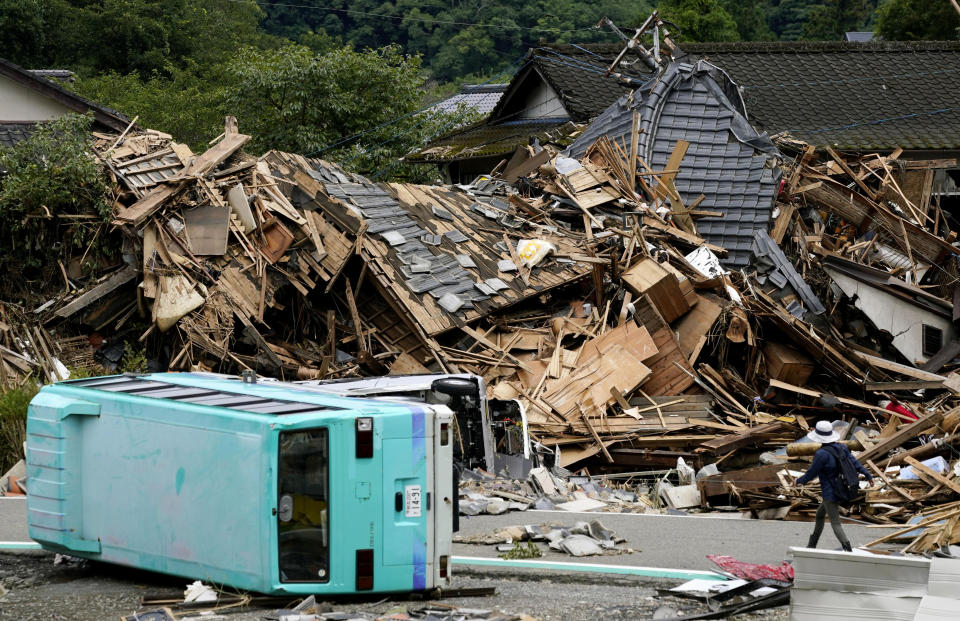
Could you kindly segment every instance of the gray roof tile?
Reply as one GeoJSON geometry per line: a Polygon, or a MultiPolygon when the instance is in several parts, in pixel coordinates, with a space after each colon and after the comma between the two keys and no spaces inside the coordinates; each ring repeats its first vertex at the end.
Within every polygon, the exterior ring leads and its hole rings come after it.
{"type": "Polygon", "coordinates": [[[628,144],[634,108],[640,112],[640,155],[653,170],[664,170],[678,140],[683,139],[691,143],[674,182],[686,205],[703,195],[702,209],[723,212],[721,217],[704,218],[697,221],[698,232],[708,241],[727,249],[730,253],[723,263],[735,267],[749,265],[751,241],[754,231],[768,229],[779,178],[779,168],[775,172],[766,166],[768,158],[780,156],[767,136],[759,134],[746,122],[742,100],[730,100],[727,93],[735,92],[735,86],[723,71],[709,63],[702,61],[695,64],[673,63],[656,79],[638,89],[632,102],[625,96],[605,110],[566,151],[568,155],[579,158],[598,137],[605,135],[617,143],[628,144]]]}

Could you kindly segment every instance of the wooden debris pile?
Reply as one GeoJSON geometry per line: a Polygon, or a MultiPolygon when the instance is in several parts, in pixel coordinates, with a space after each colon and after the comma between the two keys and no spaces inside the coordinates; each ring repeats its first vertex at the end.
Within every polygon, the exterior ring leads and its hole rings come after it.
{"type": "MultiPolygon", "coordinates": [[[[562,157],[527,152],[500,166],[503,179],[531,160],[509,201],[529,217],[583,232],[583,254],[599,258],[576,294],[487,316],[453,347],[443,349],[462,369],[485,376],[492,397],[523,402],[532,436],[555,454],[556,464],[586,473],[651,470],[676,466],[678,458],[702,472],[693,495],[677,494],[678,507],[739,506],[760,517],[798,519],[812,517],[820,500],[817,485],[795,488],[792,480],[806,469],[816,446],[796,443],[821,419],[831,420],[881,483],[846,513],[879,524],[903,523],[917,515],[943,518],[918,538],[916,529],[883,541],[909,539],[915,553],[953,542],[952,510],[960,492],[957,441],[960,402],[954,300],[957,283],[956,219],[934,190],[934,180],[956,161],[901,161],[898,154],[849,157],[780,138],[784,173],[771,230],[756,232],[752,267],[731,273],[723,267],[724,252],[698,237],[696,219],[715,215],[701,212],[671,192],[670,170],[654,172],[637,159],[631,175],[629,150],[601,139],[572,171],[562,157]],[[921,462],[940,457],[944,460],[939,470],[921,462]]],[[[671,168],[683,166],[680,154],[671,168]]]]}
{"type": "Polygon", "coordinates": [[[255,158],[241,150],[248,139],[229,117],[223,134],[201,155],[159,133],[136,130],[120,136],[99,136],[95,150],[117,182],[114,234],[123,235],[125,262],[35,309],[44,326],[83,325],[77,338],[132,330],[157,368],[228,371],[250,368],[290,379],[324,379],[393,373],[464,372],[484,377],[490,399],[516,404],[515,425],[526,425],[542,462],[588,473],[676,469],[680,460],[703,476],[667,494],[673,507],[740,505],[761,516],[807,515],[816,505],[817,489],[790,489],[790,472],[803,471],[808,457],[785,450],[823,418],[844,426],[862,457],[891,481],[850,511],[877,523],[897,522],[953,499],[954,409],[960,405],[954,303],[958,271],[952,205],[942,204],[934,182],[953,161],[900,161],[899,154],[848,157],[781,138],[783,188],[771,199],[772,227],[752,230],[751,264],[731,271],[728,249],[710,241],[725,213],[701,207],[705,199],[679,192],[675,176],[689,164],[690,143],[678,139],[663,170],[652,170],[633,148],[601,136],[578,162],[548,149],[524,148],[469,186],[447,187],[392,183],[376,184],[327,162],[276,151],[255,158]],[[942,456],[949,468],[902,483],[888,467],[942,456]]]}
{"type": "MultiPolygon", "coordinates": [[[[41,378],[49,383],[68,378],[67,364],[76,369],[89,369],[94,366],[93,362],[83,356],[74,357],[78,349],[76,341],[62,341],[55,339],[41,326],[18,310],[16,306],[0,304],[0,392],[18,387],[30,378],[41,378]]],[[[79,347],[80,352],[88,349],[81,343],[79,347]]]]}

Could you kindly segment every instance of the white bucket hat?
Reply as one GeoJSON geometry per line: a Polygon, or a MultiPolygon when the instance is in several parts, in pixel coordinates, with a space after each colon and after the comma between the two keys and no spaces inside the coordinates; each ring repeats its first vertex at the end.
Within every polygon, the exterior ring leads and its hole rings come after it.
{"type": "Polygon", "coordinates": [[[818,442],[824,444],[839,441],[839,433],[835,432],[832,423],[828,421],[819,421],[816,425],[814,430],[810,431],[806,436],[814,442],[818,442]]]}

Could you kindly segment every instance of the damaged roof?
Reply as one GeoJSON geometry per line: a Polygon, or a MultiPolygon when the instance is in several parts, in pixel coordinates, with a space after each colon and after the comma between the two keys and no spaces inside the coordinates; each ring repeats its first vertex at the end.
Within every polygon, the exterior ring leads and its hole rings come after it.
{"type": "Polygon", "coordinates": [[[639,135],[638,152],[653,170],[666,170],[668,160],[681,139],[690,143],[673,183],[685,204],[691,204],[702,195],[701,209],[722,212],[723,216],[702,218],[697,223],[698,233],[711,243],[726,248],[730,253],[723,263],[736,267],[749,265],[754,231],[768,229],[781,171],[774,165],[779,154],[769,138],[753,129],[744,116],[744,107],[736,86],[722,70],[702,60],[695,64],[673,62],[656,78],[630,96],[624,96],[598,117],[568,149],[567,154],[578,160],[601,135],[615,143],[629,146],[634,110],[639,113],[639,135]]]}
{"type": "MultiPolygon", "coordinates": [[[[591,265],[572,261],[550,261],[521,275],[503,238],[520,227],[520,219],[510,214],[511,205],[502,198],[476,196],[442,187],[408,184],[375,184],[358,175],[345,173],[325,161],[272,151],[263,158],[281,187],[295,205],[324,214],[319,233],[329,251],[331,244],[355,246],[376,282],[394,306],[402,309],[430,337],[589,274],[591,265]]],[[[569,254],[575,251],[576,245],[544,227],[538,234],[569,254]]]]}
{"type": "MultiPolygon", "coordinates": [[[[487,120],[469,127],[448,133],[434,140],[424,148],[406,156],[407,160],[421,162],[444,162],[506,155],[535,138],[542,144],[550,142],[562,147],[567,145],[561,141],[577,127],[572,123],[584,123],[601,113],[613,100],[630,91],[629,87],[603,75],[603,71],[609,61],[598,58],[596,52],[573,46],[565,46],[563,53],[547,46],[529,49],[524,65],[511,80],[487,120]],[[535,106],[529,103],[533,92],[542,84],[547,84],[559,100],[543,113],[538,113],[531,119],[535,106]]],[[[616,53],[613,46],[603,46],[602,51],[616,53]]]]}
{"type": "MultiPolygon", "coordinates": [[[[741,89],[749,121],[760,130],[771,134],[787,131],[811,145],[866,151],[960,149],[960,42],[780,42],[692,43],[680,45],[689,62],[704,58],[725,71],[741,89]],[[794,98],[801,98],[804,105],[783,105],[794,98]]],[[[515,134],[478,154],[458,147],[476,141],[478,135],[515,113],[539,82],[547,83],[559,96],[566,117],[582,123],[596,116],[630,89],[602,74],[623,47],[619,44],[544,44],[530,50],[525,66],[515,75],[489,120],[472,128],[443,136],[408,160],[437,162],[505,154],[526,140],[515,134]]],[[[651,76],[649,68],[640,62],[618,69],[636,77],[651,76]]],[[[564,117],[552,118],[553,126],[562,125],[564,117]]]]}
{"type": "Polygon", "coordinates": [[[525,145],[536,139],[541,144],[554,144],[562,148],[568,145],[582,126],[566,120],[547,119],[543,120],[532,119],[494,124],[485,121],[437,139],[421,150],[405,156],[405,160],[424,163],[433,162],[444,162],[483,157],[490,157],[512,153],[517,146],[525,145]]]}
{"type": "MultiPolygon", "coordinates": [[[[571,46],[561,52],[549,46],[542,46],[528,50],[526,63],[515,76],[491,116],[491,120],[505,120],[516,114],[523,109],[530,86],[542,80],[554,90],[562,102],[562,108],[550,116],[564,116],[579,122],[585,122],[599,114],[615,99],[629,91],[629,87],[603,75],[604,70],[610,61],[598,57],[588,50],[571,46]]],[[[638,65],[623,68],[629,75],[644,75],[650,71],[644,66],[641,70],[638,65]]],[[[605,46],[602,51],[612,51],[614,46],[605,46]]]]}

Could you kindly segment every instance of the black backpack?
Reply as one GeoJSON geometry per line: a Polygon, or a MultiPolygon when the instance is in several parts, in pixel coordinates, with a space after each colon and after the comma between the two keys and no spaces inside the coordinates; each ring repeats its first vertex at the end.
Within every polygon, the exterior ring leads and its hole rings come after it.
{"type": "Polygon", "coordinates": [[[831,482],[840,502],[849,502],[855,499],[860,492],[858,472],[851,458],[843,448],[835,444],[829,444],[822,447],[832,455],[837,465],[833,480],[831,482]]]}

